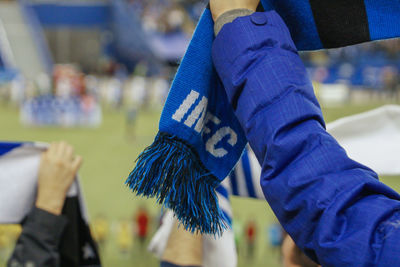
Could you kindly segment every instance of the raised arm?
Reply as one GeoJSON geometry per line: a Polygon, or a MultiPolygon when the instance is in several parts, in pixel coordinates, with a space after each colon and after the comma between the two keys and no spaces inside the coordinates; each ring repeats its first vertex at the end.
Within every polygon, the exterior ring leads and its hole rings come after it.
{"type": "Polygon", "coordinates": [[[8,262],[8,267],[21,266],[56,267],[61,266],[59,250],[59,245],[68,222],[66,218],[61,215],[62,210],[67,193],[76,176],[76,174],[81,164],[82,158],[74,155],[73,148],[64,142],[52,144],[47,151],[43,153],[39,169],[38,194],[35,206],[22,224],[22,232],[18,240],[12,255],[8,262]]]}
{"type": "MultiPolygon", "coordinates": [[[[218,73],[222,81],[231,104],[262,167],[261,185],[266,198],[282,225],[295,241],[299,247],[313,259],[325,266],[396,266],[400,264],[400,196],[394,191],[378,181],[377,175],[370,169],[350,159],[343,148],[326,132],[323,117],[305,68],[300,59],[287,27],[276,12],[265,12],[237,18],[224,26],[217,36],[213,48],[213,59],[218,73]]],[[[229,2],[225,0],[212,0],[216,3],[229,2]]]]}

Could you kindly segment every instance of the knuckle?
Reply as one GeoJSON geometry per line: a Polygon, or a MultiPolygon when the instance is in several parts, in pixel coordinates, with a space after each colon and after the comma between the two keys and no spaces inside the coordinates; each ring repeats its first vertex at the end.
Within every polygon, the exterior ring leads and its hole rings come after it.
{"type": "Polygon", "coordinates": [[[56,159],[56,164],[61,167],[65,167],[66,165],[65,161],[62,159],[56,159]]]}

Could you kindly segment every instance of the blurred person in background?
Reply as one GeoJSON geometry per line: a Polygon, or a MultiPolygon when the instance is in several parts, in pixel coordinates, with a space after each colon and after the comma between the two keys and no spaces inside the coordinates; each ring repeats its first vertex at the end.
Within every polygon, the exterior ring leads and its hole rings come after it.
{"type": "Polygon", "coordinates": [[[99,214],[92,222],[92,223],[94,238],[98,244],[101,250],[104,250],[104,248],[109,237],[109,223],[106,216],[102,214],[99,214]]]}
{"type": "Polygon", "coordinates": [[[234,233],[234,237],[237,253],[239,254],[241,250],[242,242],[244,233],[243,232],[243,224],[240,218],[235,218],[234,222],[233,220],[233,225],[232,225],[234,233]]]}
{"type": "Polygon", "coordinates": [[[126,111],[126,135],[129,141],[130,140],[134,140],[136,135],[135,132],[135,127],[138,115],[138,109],[137,109],[134,107],[128,107],[126,111]]]}
{"type": "Polygon", "coordinates": [[[130,224],[128,220],[124,219],[118,223],[117,236],[117,240],[118,246],[120,253],[126,257],[128,257],[130,254],[132,247],[133,243],[132,234],[132,229],[130,224]]]}
{"type": "Polygon", "coordinates": [[[9,249],[15,245],[15,242],[20,235],[21,233],[21,227],[18,225],[6,225],[0,224],[0,263],[2,262],[6,262],[7,259],[9,254],[9,249]]]}
{"type": "Polygon", "coordinates": [[[399,90],[400,84],[399,73],[397,69],[392,66],[388,66],[382,69],[382,77],[384,90],[389,98],[390,99],[394,100],[398,100],[399,98],[398,92],[399,90]]]}
{"type": "Polygon", "coordinates": [[[22,223],[22,233],[18,239],[14,250],[8,262],[8,267],[21,266],[25,266],[56,267],[61,265],[59,251],[59,246],[63,233],[67,226],[68,220],[61,215],[67,193],[74,180],[82,162],[82,158],[74,154],[74,149],[65,142],[51,144],[48,150],[43,153],[39,167],[37,197],[35,206],[22,223]]]}
{"type": "Polygon", "coordinates": [[[266,237],[268,247],[274,250],[278,249],[282,246],[283,240],[283,231],[282,226],[278,223],[273,223],[275,224],[268,225],[266,228],[266,237]]]}
{"type": "Polygon", "coordinates": [[[144,206],[141,206],[138,211],[134,218],[134,220],[136,227],[136,236],[140,243],[141,247],[141,249],[144,249],[145,245],[149,232],[150,220],[150,216],[147,210],[144,206]]]}
{"type": "Polygon", "coordinates": [[[257,237],[257,227],[256,223],[253,219],[248,221],[245,227],[245,237],[247,249],[247,259],[251,261],[253,261],[255,256],[256,243],[257,237]]]}

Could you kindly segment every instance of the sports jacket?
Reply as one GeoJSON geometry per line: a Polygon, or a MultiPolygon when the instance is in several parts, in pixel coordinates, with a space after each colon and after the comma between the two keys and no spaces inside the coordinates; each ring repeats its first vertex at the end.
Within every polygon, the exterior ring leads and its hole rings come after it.
{"type": "Polygon", "coordinates": [[[400,266],[400,196],[390,188],[379,182],[377,174],[369,168],[350,159],[343,148],[326,132],[324,120],[311,83],[304,66],[300,59],[287,27],[276,12],[266,12],[238,18],[224,26],[217,36],[213,46],[213,58],[216,69],[222,81],[231,104],[262,167],[261,185],[266,198],[282,225],[302,250],[314,260],[325,266],[380,266],[400,266]]]}

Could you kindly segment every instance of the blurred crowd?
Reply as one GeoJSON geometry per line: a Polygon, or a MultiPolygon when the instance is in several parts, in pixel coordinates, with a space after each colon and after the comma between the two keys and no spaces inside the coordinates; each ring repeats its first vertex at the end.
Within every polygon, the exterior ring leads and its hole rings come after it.
{"type": "Polygon", "coordinates": [[[53,78],[43,74],[34,81],[28,81],[21,75],[15,75],[8,79],[0,82],[0,102],[11,103],[21,108],[21,121],[27,125],[55,125],[67,127],[72,126],[97,126],[101,123],[102,117],[101,106],[107,109],[112,109],[124,111],[129,115],[143,109],[151,109],[160,110],[168,94],[170,79],[167,75],[151,76],[146,75],[146,64],[138,64],[132,74],[128,73],[123,66],[111,67],[102,74],[83,74],[76,65],[59,65],[55,67],[53,78]]]}
{"type": "MultiPolygon", "coordinates": [[[[100,250],[100,254],[104,254],[107,249],[108,244],[114,243],[118,249],[121,257],[131,258],[135,250],[140,250],[142,253],[146,251],[148,243],[160,224],[160,215],[153,214],[144,206],[140,206],[130,219],[124,218],[117,221],[109,219],[106,215],[100,214],[93,218],[91,225],[92,234],[98,245],[100,250]]],[[[247,262],[253,262],[260,256],[257,251],[264,249],[276,251],[277,257],[280,257],[280,249],[283,244],[285,238],[285,234],[279,223],[269,225],[265,226],[265,231],[264,233],[255,220],[250,219],[242,223],[242,220],[236,220],[233,226],[235,235],[235,239],[238,255],[243,256],[247,262]]],[[[21,226],[17,225],[0,225],[0,263],[6,261],[14,247],[15,243],[21,232],[21,226]]]]}
{"type": "Polygon", "coordinates": [[[138,243],[142,253],[145,249],[150,236],[158,226],[158,223],[144,206],[141,206],[133,216],[131,219],[122,219],[116,222],[110,222],[105,215],[97,215],[92,222],[91,227],[94,237],[98,244],[101,251],[105,250],[107,244],[111,240],[115,240],[120,253],[127,256],[132,254],[134,246],[138,243]]]}
{"type": "MultiPolygon", "coordinates": [[[[103,71],[96,73],[84,73],[80,71],[79,66],[71,65],[60,65],[56,66],[52,77],[43,74],[34,81],[26,80],[21,74],[3,75],[0,79],[0,101],[22,105],[24,114],[32,113],[32,109],[40,105],[44,100],[39,96],[50,96],[69,102],[62,106],[76,106],[79,113],[88,114],[93,125],[98,125],[101,121],[101,106],[108,108],[127,111],[127,113],[144,109],[152,109],[159,110],[165,102],[176,67],[175,66],[165,65],[162,72],[157,75],[148,75],[148,64],[144,62],[139,63],[131,73],[123,65],[110,61],[103,71]]],[[[301,53],[311,76],[312,80],[321,84],[344,84],[351,89],[359,89],[366,92],[372,91],[385,95],[390,99],[397,100],[399,96],[400,84],[399,78],[400,66],[400,40],[371,43],[348,48],[323,51],[301,53]]],[[[33,119],[23,116],[23,121],[29,124],[36,124],[33,119]]],[[[67,122],[58,124],[71,124],[70,120],[66,119],[67,122]]],[[[37,119],[38,123],[43,119],[37,119]]]]}
{"type": "Polygon", "coordinates": [[[191,35],[194,29],[196,22],[200,16],[206,5],[206,1],[190,1],[168,0],[159,1],[153,0],[128,0],[130,4],[134,7],[141,19],[145,30],[147,31],[164,33],[165,34],[177,32],[183,32],[189,35],[191,35]]]}
{"type": "MultiPolygon", "coordinates": [[[[134,122],[138,111],[145,109],[160,110],[168,94],[169,88],[178,64],[168,59],[153,61],[139,61],[134,68],[128,67],[110,58],[106,58],[102,62],[95,73],[84,73],[78,64],[56,65],[52,75],[42,74],[33,81],[24,79],[22,75],[17,72],[9,71],[0,71],[0,101],[15,103],[21,106],[21,121],[28,125],[43,125],[80,126],[85,125],[96,126],[101,123],[101,107],[122,110],[126,113],[127,122],[134,122]],[[47,112],[55,116],[46,116],[47,112]]],[[[313,81],[322,85],[338,84],[346,86],[346,90],[359,89],[360,92],[374,93],[389,99],[398,100],[400,88],[400,39],[390,40],[370,43],[338,49],[301,53],[303,59],[313,81]]],[[[174,40],[162,49],[175,46],[176,42],[186,42],[190,37],[207,1],[153,0],[126,0],[140,19],[144,31],[148,33],[149,39],[155,36],[181,36],[174,40]]],[[[168,43],[169,37],[162,41],[168,43]]]]}
{"type": "Polygon", "coordinates": [[[344,48],[302,53],[302,57],[310,72],[311,77],[315,82],[332,84],[337,83],[348,84],[351,88],[378,91],[389,94],[390,97],[398,97],[399,86],[400,60],[400,39],[394,39],[392,40],[380,41],[351,46],[344,48]]]}

